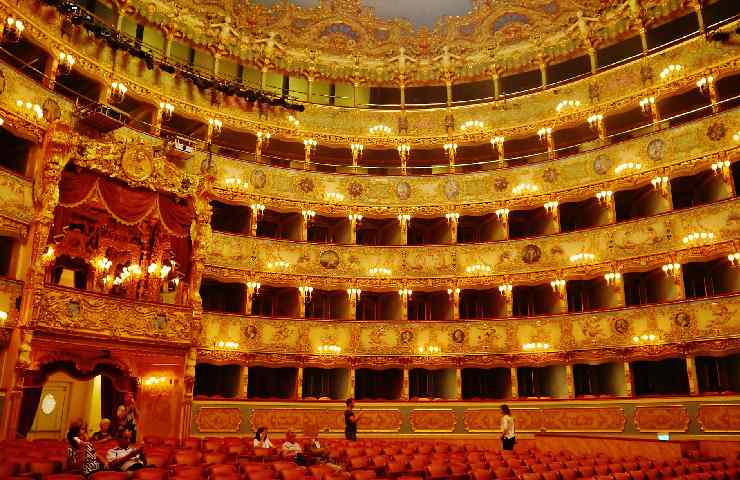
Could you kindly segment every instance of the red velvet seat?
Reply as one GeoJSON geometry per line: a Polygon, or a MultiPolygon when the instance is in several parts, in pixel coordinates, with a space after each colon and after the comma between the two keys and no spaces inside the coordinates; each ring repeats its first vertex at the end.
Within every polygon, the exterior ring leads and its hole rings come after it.
{"type": "Polygon", "coordinates": [[[129,474],[125,472],[107,471],[101,471],[93,474],[89,477],[92,480],[128,480],[129,474]]]}
{"type": "Polygon", "coordinates": [[[169,473],[166,469],[162,468],[151,468],[150,467],[146,468],[140,469],[134,472],[133,478],[137,480],[167,480],[169,473]]]}
{"type": "Polygon", "coordinates": [[[271,470],[263,470],[251,472],[247,474],[247,480],[271,480],[276,478],[275,472],[271,470]]]}
{"type": "Polygon", "coordinates": [[[358,470],[352,472],[351,475],[352,480],[369,480],[377,478],[377,473],[373,470],[358,470]]]}
{"type": "Polygon", "coordinates": [[[426,474],[425,476],[427,480],[446,480],[449,475],[449,470],[446,464],[433,464],[426,467],[426,474]]]}
{"type": "Polygon", "coordinates": [[[279,477],[283,480],[301,480],[306,478],[307,469],[303,468],[295,468],[293,469],[285,469],[279,472],[279,477]]]}
{"type": "Polygon", "coordinates": [[[474,469],[471,474],[473,480],[492,480],[492,473],[488,470],[478,469],[474,469]]]}
{"type": "Polygon", "coordinates": [[[530,470],[534,473],[541,473],[549,470],[548,466],[544,464],[533,464],[530,466],[530,470]]]}
{"type": "Polygon", "coordinates": [[[354,457],[351,457],[349,463],[349,470],[361,470],[368,469],[370,463],[369,461],[369,457],[363,456],[358,456],[354,457]]]}
{"type": "MultiPolygon", "coordinates": [[[[61,474],[55,474],[46,476],[43,480],[85,480],[85,476],[68,473],[59,473],[61,474]]],[[[1,479],[6,477],[0,476],[1,479]]]]}
{"type": "Polygon", "coordinates": [[[611,472],[609,465],[605,464],[598,464],[593,467],[593,469],[596,475],[600,475],[605,476],[610,474],[611,472]]]}
{"type": "Polygon", "coordinates": [[[556,471],[551,471],[543,472],[542,475],[543,480],[561,480],[561,478],[559,473],[556,469],[556,471]]]}
{"type": "Polygon", "coordinates": [[[525,473],[518,477],[522,480],[542,480],[542,475],[539,473],[525,473]]]}

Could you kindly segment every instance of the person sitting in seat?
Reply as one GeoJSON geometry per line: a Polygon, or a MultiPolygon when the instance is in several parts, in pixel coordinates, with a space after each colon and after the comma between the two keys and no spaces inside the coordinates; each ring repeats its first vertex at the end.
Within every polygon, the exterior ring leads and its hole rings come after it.
{"type": "Polygon", "coordinates": [[[268,432],[266,427],[259,427],[256,432],[255,437],[253,443],[254,448],[273,448],[273,444],[270,441],[268,437],[268,432]]]}
{"type": "Polygon", "coordinates": [[[111,430],[111,420],[107,418],[102,418],[99,425],[100,430],[94,433],[90,439],[94,442],[99,442],[109,440],[113,438],[111,430]]]}
{"type": "Polygon", "coordinates": [[[320,461],[324,461],[328,460],[328,454],[327,449],[323,448],[319,440],[319,427],[312,425],[305,428],[305,432],[308,439],[304,450],[307,457],[320,461]]]}
{"type": "Polygon", "coordinates": [[[290,430],[286,431],[286,439],[283,443],[281,447],[281,455],[287,459],[293,460],[297,463],[305,463],[303,456],[303,450],[300,444],[296,441],[296,437],[295,433],[290,430]]]}
{"type": "Polygon", "coordinates": [[[81,471],[83,475],[88,476],[107,467],[105,460],[99,457],[93,445],[89,442],[83,429],[83,420],[75,420],[70,426],[67,435],[67,440],[69,445],[68,452],[68,470],[73,471],[81,471]]]}
{"type": "Polygon", "coordinates": [[[124,472],[135,471],[146,466],[141,450],[131,445],[131,436],[132,434],[130,430],[124,430],[118,440],[118,446],[110,449],[107,453],[107,460],[109,468],[113,470],[119,470],[124,472]]]}

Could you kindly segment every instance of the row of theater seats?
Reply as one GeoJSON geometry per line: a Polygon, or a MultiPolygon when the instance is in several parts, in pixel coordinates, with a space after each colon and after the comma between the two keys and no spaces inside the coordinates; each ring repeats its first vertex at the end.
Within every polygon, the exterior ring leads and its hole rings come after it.
{"type": "MultiPolygon", "coordinates": [[[[740,452],[737,458],[702,458],[698,455],[670,462],[658,462],[644,457],[615,459],[602,455],[578,457],[566,452],[550,453],[533,450],[506,452],[474,442],[464,444],[432,441],[366,440],[357,442],[329,439],[322,440],[330,463],[310,462],[308,466],[300,466],[279,456],[280,440],[274,441],[276,449],[252,449],[252,438],[237,437],[176,440],[148,436],[144,441],[144,452],[151,467],[136,471],[133,476],[134,480],[368,480],[378,479],[417,480],[693,480],[740,480],[740,452]]],[[[22,441],[0,443],[0,479],[17,480],[32,478],[43,480],[83,480],[82,476],[65,471],[66,443],[58,441],[41,440],[32,442],[22,441]]],[[[97,472],[91,480],[126,480],[129,475],[119,472],[97,472]]]]}

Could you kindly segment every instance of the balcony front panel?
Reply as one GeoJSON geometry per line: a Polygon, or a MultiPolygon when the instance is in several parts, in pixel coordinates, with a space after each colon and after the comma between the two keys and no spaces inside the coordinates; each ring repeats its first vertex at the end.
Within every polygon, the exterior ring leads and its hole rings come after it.
{"type": "Polygon", "coordinates": [[[0,235],[8,235],[14,237],[25,237],[28,223],[30,223],[33,212],[32,185],[31,181],[27,178],[5,169],[0,168],[0,211],[0,235]]]}
{"type": "Polygon", "coordinates": [[[483,363],[488,368],[498,365],[518,364],[525,365],[585,361],[625,361],[630,358],[653,358],[687,354],[693,349],[729,353],[740,349],[740,294],[725,297],[601,311],[579,314],[563,314],[531,319],[507,319],[440,322],[373,321],[331,321],[249,317],[229,314],[205,313],[199,343],[201,347],[199,357],[215,361],[276,364],[280,362],[295,365],[309,363],[324,365],[352,363],[355,367],[413,365],[421,367],[435,365],[470,366],[483,363]],[[319,346],[329,341],[341,347],[341,355],[318,355],[319,346]],[[546,352],[526,353],[522,345],[532,342],[548,343],[552,349],[546,352]],[[418,347],[427,344],[437,344],[442,352],[439,356],[418,356],[418,347]],[[649,345],[635,345],[632,337],[643,334],[656,334],[656,340],[649,345]],[[217,341],[234,342],[239,346],[231,351],[216,347],[217,341]]]}

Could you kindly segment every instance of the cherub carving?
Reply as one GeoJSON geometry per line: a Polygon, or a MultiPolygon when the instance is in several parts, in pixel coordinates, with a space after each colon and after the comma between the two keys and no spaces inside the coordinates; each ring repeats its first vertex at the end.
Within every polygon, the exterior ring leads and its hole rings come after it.
{"type": "Polygon", "coordinates": [[[440,70],[444,73],[452,73],[453,61],[461,59],[461,57],[457,55],[451,53],[448,46],[444,46],[442,49],[442,54],[432,59],[435,62],[440,61],[440,70]]]}
{"type": "Polygon", "coordinates": [[[566,31],[567,34],[577,29],[579,34],[583,39],[589,41],[591,32],[590,24],[601,20],[597,17],[589,17],[585,16],[583,12],[580,10],[576,12],[576,17],[574,22],[566,31]]]}
{"type": "Polygon", "coordinates": [[[406,72],[406,62],[413,63],[419,63],[416,59],[405,54],[405,48],[400,46],[398,55],[389,59],[389,63],[398,63],[397,70],[400,76],[405,76],[406,72]]]}
{"type": "Polygon", "coordinates": [[[223,46],[233,43],[233,39],[239,37],[238,33],[232,23],[232,18],[229,16],[225,16],[223,22],[219,23],[211,24],[211,29],[219,30],[216,35],[218,43],[223,46]]]}
{"type": "Polygon", "coordinates": [[[255,45],[264,44],[262,51],[262,56],[267,60],[271,60],[274,54],[276,49],[282,51],[284,50],[284,46],[282,45],[276,40],[277,34],[276,32],[269,32],[268,36],[264,39],[256,40],[254,43],[255,45]]]}

